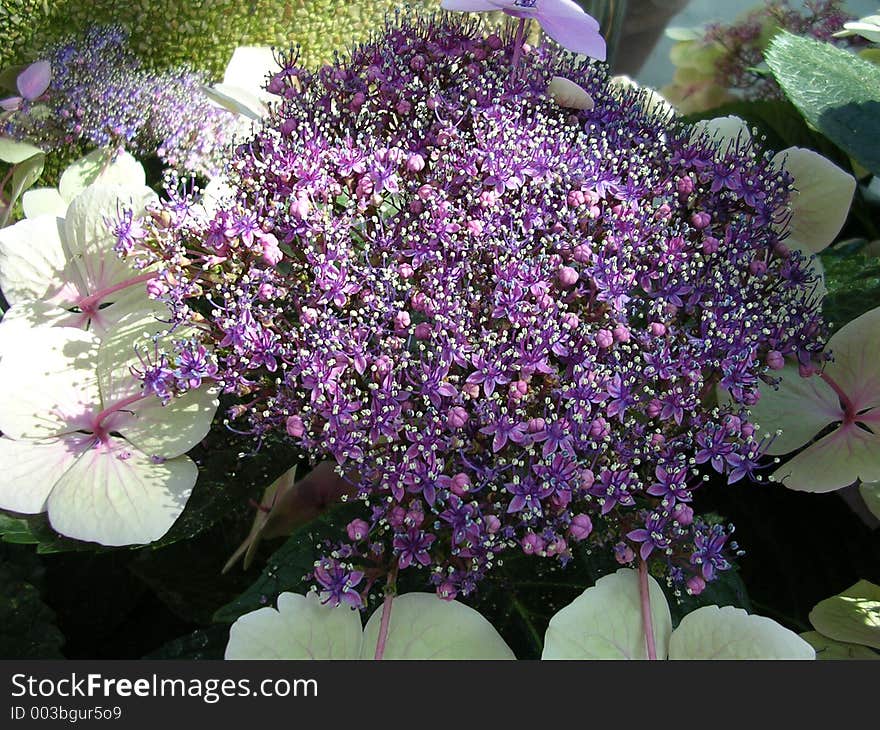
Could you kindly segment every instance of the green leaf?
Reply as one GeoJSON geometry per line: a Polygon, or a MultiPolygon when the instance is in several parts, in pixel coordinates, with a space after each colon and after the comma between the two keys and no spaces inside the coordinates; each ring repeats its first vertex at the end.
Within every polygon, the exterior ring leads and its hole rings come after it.
{"type": "Polygon", "coordinates": [[[7,543],[14,544],[36,544],[38,541],[31,531],[28,521],[24,518],[14,517],[6,513],[0,512],[0,540],[7,543]]]}
{"type": "Polygon", "coordinates": [[[274,604],[278,595],[284,592],[304,593],[308,587],[304,577],[312,571],[320,550],[316,545],[323,540],[338,541],[344,533],[343,527],[354,515],[364,508],[359,504],[345,504],[329,510],[321,516],[294,531],[284,544],[270,557],[260,578],[235,600],[219,609],[213,616],[216,622],[233,622],[244,614],[274,604]]]}
{"type": "Polygon", "coordinates": [[[60,649],[65,639],[55,625],[55,614],[42,600],[38,588],[22,576],[15,566],[3,560],[0,564],[0,658],[9,659],[58,659],[63,658],[60,649]]]}
{"type": "Polygon", "coordinates": [[[33,145],[8,138],[0,137],[0,160],[12,164],[18,164],[38,154],[43,153],[41,149],[33,145]]]}
{"type": "Polygon", "coordinates": [[[776,79],[789,98],[811,124],[866,168],[876,174],[880,174],[880,147],[876,144],[880,131],[880,68],[866,60],[832,45],[782,32],[775,37],[766,53],[766,59],[776,79]]]}
{"type": "Polygon", "coordinates": [[[860,253],[846,253],[833,249],[819,256],[825,271],[825,284],[828,292],[823,303],[823,313],[826,321],[832,329],[836,330],[870,310],[880,305],[880,260],[867,257],[860,253]]]}
{"type": "Polygon", "coordinates": [[[880,649],[880,587],[867,581],[863,580],[842,593],[820,602],[810,613],[809,618],[815,629],[825,636],[837,641],[853,643],[880,649]]]}
{"type": "Polygon", "coordinates": [[[11,203],[13,203],[28,189],[33,186],[42,174],[44,167],[46,156],[41,152],[38,153],[17,164],[13,173],[12,182],[11,203]]]}
{"type": "Polygon", "coordinates": [[[817,660],[846,660],[853,659],[880,660],[880,654],[866,647],[861,645],[835,641],[824,636],[817,631],[800,633],[801,638],[808,642],[814,648],[817,660]]]}
{"type": "Polygon", "coordinates": [[[155,660],[223,660],[224,651],[229,637],[228,627],[224,625],[215,625],[172,640],[144,657],[144,659],[155,660]]]}

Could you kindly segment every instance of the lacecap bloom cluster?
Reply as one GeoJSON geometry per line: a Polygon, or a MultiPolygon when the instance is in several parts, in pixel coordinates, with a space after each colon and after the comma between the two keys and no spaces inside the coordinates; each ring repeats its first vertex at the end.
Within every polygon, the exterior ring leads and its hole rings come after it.
{"type": "MultiPolygon", "coordinates": [[[[196,324],[217,372],[196,368],[237,399],[226,422],[255,438],[278,432],[319,460],[331,460],[348,479],[364,510],[315,567],[316,584],[334,600],[358,605],[377,576],[394,569],[423,569],[442,597],[466,594],[511,550],[567,562],[578,541],[614,553],[621,563],[649,560],[653,571],[696,593],[731,564],[729,529],[694,515],[692,496],[713,471],[734,482],[754,475],[765,444],[747,415],[761,381],[789,355],[807,363],[823,348],[815,276],[806,257],[784,245],[792,179],[749,139],[724,144],[679,124],[639,90],[611,84],[604,66],[549,46],[525,49],[513,73],[511,38],[482,34],[471,20],[452,18],[394,21],[346,60],[311,73],[288,54],[267,87],[278,98],[266,123],[230,159],[230,196],[199,199],[174,196],[136,236],[121,235],[118,249],[159,270],[151,292],[169,304],[176,320],[196,324]],[[566,108],[546,93],[554,76],[578,84],[592,99],[580,109],[566,108]],[[717,388],[729,391],[730,401],[717,402],[717,388]]],[[[174,379],[159,367],[148,382],[174,379]]]]}
{"type": "Polygon", "coordinates": [[[242,129],[242,123],[237,116],[212,104],[201,90],[206,77],[182,68],[172,71],[156,72],[147,70],[128,46],[128,33],[119,26],[91,27],[81,38],[71,38],[44,51],[40,57],[51,65],[51,81],[45,96],[33,101],[27,100],[0,125],[0,134],[34,143],[48,151],[72,151],[85,147],[122,147],[140,156],[157,155],[168,168],[212,177],[222,170],[222,150],[242,129]]]}

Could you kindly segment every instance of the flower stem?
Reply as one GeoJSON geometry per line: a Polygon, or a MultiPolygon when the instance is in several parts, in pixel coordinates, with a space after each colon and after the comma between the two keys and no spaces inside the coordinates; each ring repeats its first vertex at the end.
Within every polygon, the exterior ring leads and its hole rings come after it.
{"type": "Polygon", "coordinates": [[[849,396],[845,393],[841,387],[831,376],[822,371],[820,378],[831,387],[837,396],[844,410],[844,424],[850,424],[855,420],[856,412],[855,406],[849,396]]]}
{"type": "Polygon", "coordinates": [[[383,659],[386,643],[387,641],[394,595],[396,591],[396,584],[397,566],[396,563],[389,573],[386,585],[378,638],[374,656],[375,661],[383,659]]]}
{"type": "Polygon", "coordinates": [[[526,22],[527,22],[525,18],[521,18],[518,24],[514,40],[514,45],[512,61],[511,77],[511,81],[516,80],[517,71],[521,56],[525,34],[526,22]]]}
{"type": "Polygon", "coordinates": [[[639,588],[643,628],[645,635],[648,658],[650,660],[656,660],[657,658],[653,625],[649,590],[647,564],[643,558],[639,563],[639,588]]]}

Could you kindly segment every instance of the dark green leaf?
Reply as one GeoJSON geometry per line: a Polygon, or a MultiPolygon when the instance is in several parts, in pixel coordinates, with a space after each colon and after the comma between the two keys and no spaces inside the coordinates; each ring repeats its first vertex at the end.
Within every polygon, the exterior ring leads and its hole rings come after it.
{"type": "Polygon", "coordinates": [[[347,504],[331,509],[320,517],[297,529],[269,559],[261,577],[235,600],[219,609],[214,615],[214,620],[220,622],[231,622],[246,613],[274,603],[277,596],[286,591],[304,593],[309,587],[304,577],[313,570],[315,561],[319,556],[320,550],[317,546],[322,540],[338,541],[344,534],[343,526],[363,507],[359,504],[347,504]]]}
{"type": "Polygon", "coordinates": [[[825,279],[828,292],[823,304],[823,315],[833,332],[868,311],[880,305],[880,260],[868,257],[856,252],[844,253],[834,248],[820,257],[825,270],[825,279]]]}
{"type": "Polygon", "coordinates": [[[808,121],[832,141],[871,172],[880,175],[880,146],[876,143],[880,133],[880,68],[868,61],[830,44],[781,32],[774,38],[766,54],[766,60],[783,90],[808,121]]]}
{"type": "Polygon", "coordinates": [[[56,626],[54,613],[42,600],[39,589],[23,577],[19,566],[4,560],[0,564],[0,659],[22,659],[26,658],[49,659],[63,658],[60,649],[64,642],[64,638],[56,626]]]}
{"type": "Polygon", "coordinates": [[[152,660],[211,660],[222,659],[228,639],[229,630],[226,625],[216,625],[204,629],[200,629],[188,635],[175,639],[143,658],[152,660]]]}

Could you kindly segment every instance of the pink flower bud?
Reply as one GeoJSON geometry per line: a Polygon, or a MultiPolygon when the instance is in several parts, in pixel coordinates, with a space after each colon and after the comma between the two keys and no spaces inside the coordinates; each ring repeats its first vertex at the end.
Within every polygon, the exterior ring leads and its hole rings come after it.
{"type": "Polygon", "coordinates": [[[316,309],[308,307],[302,309],[300,317],[301,321],[307,324],[316,324],[318,317],[318,313],[316,309]]]}
{"type": "Polygon", "coordinates": [[[580,263],[588,263],[590,259],[591,249],[585,244],[579,244],[574,248],[573,253],[574,260],[580,263]]]}
{"type": "Polygon", "coordinates": [[[692,595],[699,595],[702,593],[706,586],[705,580],[701,576],[695,575],[689,578],[686,584],[688,593],[692,595]]]}
{"type": "Polygon", "coordinates": [[[535,554],[541,554],[545,548],[545,541],[538,535],[534,533],[530,533],[522,539],[521,544],[523,552],[528,555],[535,554]]]}
{"type": "Polygon", "coordinates": [[[635,553],[629,545],[621,542],[615,545],[613,550],[617,564],[625,565],[631,563],[635,557],[635,553]]]}
{"type": "Polygon", "coordinates": [[[355,542],[365,539],[369,533],[370,526],[365,520],[359,519],[352,520],[347,526],[346,531],[349,539],[355,542]]]}
{"type": "Polygon", "coordinates": [[[650,333],[655,336],[660,337],[666,334],[666,328],[664,324],[658,322],[650,323],[649,329],[650,333]]]}
{"type": "Polygon", "coordinates": [[[460,472],[453,477],[451,481],[450,488],[453,493],[460,497],[465,495],[469,490],[471,486],[471,479],[466,473],[460,472]]]}
{"type": "Polygon", "coordinates": [[[626,326],[622,324],[618,324],[613,330],[613,336],[616,342],[625,343],[629,342],[630,338],[630,331],[626,326]]]}
{"type": "Polygon", "coordinates": [[[694,190],[694,183],[691,177],[685,177],[677,180],[677,192],[682,196],[689,196],[694,190]]]}
{"type": "Polygon", "coordinates": [[[501,527],[501,523],[498,517],[494,515],[489,515],[483,518],[486,529],[489,534],[494,534],[498,532],[501,527]]]}
{"type": "Polygon", "coordinates": [[[563,266],[558,270],[558,280],[563,287],[569,287],[573,286],[577,283],[579,276],[577,272],[573,267],[563,266]]]}
{"type": "Polygon", "coordinates": [[[414,335],[416,339],[421,340],[426,340],[430,338],[432,331],[431,326],[427,323],[424,322],[417,325],[414,330],[414,335]]]}
{"type": "Polygon", "coordinates": [[[398,331],[407,329],[410,325],[411,321],[409,313],[403,310],[399,310],[396,314],[393,321],[395,329],[398,331]]]}
{"type": "Polygon", "coordinates": [[[459,429],[466,425],[469,419],[468,412],[463,407],[455,406],[450,408],[447,414],[447,425],[452,429],[459,429]]]}
{"type": "Polygon", "coordinates": [[[718,239],[711,236],[706,236],[703,240],[701,246],[703,252],[707,254],[712,254],[719,250],[720,245],[720,241],[718,239]]]}
{"type": "Polygon", "coordinates": [[[673,510],[672,515],[673,519],[683,526],[688,526],[692,524],[694,515],[693,509],[689,505],[682,503],[678,503],[673,510]]]}
{"type": "Polygon", "coordinates": [[[614,343],[614,338],[612,332],[606,329],[601,329],[596,334],[595,340],[598,347],[602,349],[609,349],[614,343]]]}
{"type": "Polygon", "coordinates": [[[593,471],[587,467],[578,472],[579,481],[583,489],[588,489],[592,487],[595,482],[595,476],[593,471]]]}
{"type": "Polygon", "coordinates": [[[406,169],[411,172],[418,172],[424,169],[426,164],[424,157],[417,153],[412,153],[407,159],[405,165],[406,169]]]}
{"type": "Polygon", "coordinates": [[[311,209],[311,204],[307,198],[303,196],[300,196],[290,203],[289,211],[292,216],[299,219],[305,218],[309,213],[311,209]]]}
{"type": "Polygon", "coordinates": [[[450,601],[455,599],[457,595],[457,588],[450,582],[447,581],[440,584],[437,588],[437,594],[441,599],[450,601]]]}
{"type": "Polygon", "coordinates": [[[414,271],[411,265],[407,263],[403,263],[398,266],[398,272],[400,276],[404,279],[409,279],[414,275],[414,271]]]}
{"type": "Polygon", "coordinates": [[[766,273],[767,269],[767,264],[762,260],[756,259],[751,261],[749,265],[749,270],[752,275],[757,276],[762,276],[766,273]]]}
{"type": "Polygon", "coordinates": [[[766,359],[766,363],[769,368],[773,370],[781,370],[785,365],[785,358],[778,350],[772,350],[767,353],[766,359]]]}
{"type": "Polygon", "coordinates": [[[286,420],[286,431],[292,438],[301,438],[305,432],[304,422],[303,422],[302,418],[296,415],[291,415],[286,420]]]}
{"type": "Polygon", "coordinates": [[[697,212],[692,215],[691,220],[692,225],[698,230],[706,229],[711,223],[711,215],[705,212],[697,212]]]}
{"type": "Polygon", "coordinates": [[[588,515],[584,514],[578,514],[573,517],[569,528],[569,532],[571,536],[575,541],[579,542],[585,539],[591,534],[593,527],[592,521],[588,515]]]}

